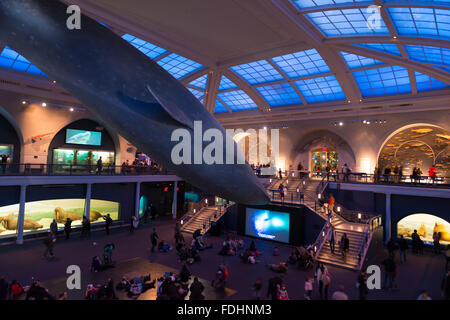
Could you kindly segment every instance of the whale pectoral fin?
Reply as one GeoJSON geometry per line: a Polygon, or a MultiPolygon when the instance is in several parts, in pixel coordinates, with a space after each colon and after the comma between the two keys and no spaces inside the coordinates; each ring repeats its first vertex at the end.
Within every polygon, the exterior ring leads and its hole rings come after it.
{"type": "Polygon", "coordinates": [[[183,122],[178,119],[173,117],[172,114],[168,113],[164,107],[162,107],[160,103],[151,103],[137,100],[122,93],[123,92],[118,92],[117,95],[118,99],[133,110],[144,116],[145,116],[154,121],[167,124],[176,125],[181,125],[184,127],[188,127],[192,128],[192,126],[187,125],[183,122]]]}
{"type": "Polygon", "coordinates": [[[153,90],[151,88],[148,84],[147,89],[158,102],[162,107],[173,119],[189,128],[193,129],[193,122],[183,111],[178,108],[175,104],[159,95],[153,90]]]}

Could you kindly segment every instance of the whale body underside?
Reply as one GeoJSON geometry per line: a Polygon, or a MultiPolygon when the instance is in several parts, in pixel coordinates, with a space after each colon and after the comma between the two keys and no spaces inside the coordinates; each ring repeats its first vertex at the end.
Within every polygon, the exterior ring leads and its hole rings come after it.
{"type": "MultiPolygon", "coordinates": [[[[82,15],[80,29],[68,30],[66,23],[68,17],[66,5],[56,0],[0,0],[0,41],[24,56],[51,78],[55,80],[70,93],[81,101],[95,116],[166,168],[196,187],[223,198],[243,204],[266,204],[269,200],[266,191],[254,174],[248,163],[238,164],[237,157],[242,156],[242,152],[233,140],[234,156],[234,164],[174,164],[171,157],[172,148],[179,142],[171,140],[172,131],[181,128],[187,130],[194,137],[194,121],[201,121],[203,130],[217,129],[226,137],[225,129],[187,89],[159,65],[113,32],[87,16],[82,15]]],[[[202,150],[210,142],[202,142],[202,150]]],[[[191,147],[194,151],[194,138],[191,147]]]]}

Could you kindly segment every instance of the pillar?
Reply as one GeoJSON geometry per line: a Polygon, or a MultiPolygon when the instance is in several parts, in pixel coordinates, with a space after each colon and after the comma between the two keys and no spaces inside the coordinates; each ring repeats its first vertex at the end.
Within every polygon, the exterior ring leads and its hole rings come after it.
{"type": "Polygon", "coordinates": [[[173,205],[172,203],[172,215],[173,219],[176,219],[177,217],[177,191],[178,187],[177,185],[177,181],[175,181],[174,184],[173,205]]]}
{"type": "Polygon", "coordinates": [[[135,212],[134,214],[137,219],[139,219],[139,215],[140,201],[140,182],[138,182],[136,183],[135,200],[135,212]]]}
{"type": "Polygon", "coordinates": [[[386,202],[385,217],[385,221],[384,225],[385,229],[385,242],[387,242],[391,237],[391,231],[392,227],[391,222],[391,195],[392,194],[388,193],[386,195],[386,202]]]}
{"type": "Polygon", "coordinates": [[[17,236],[16,243],[19,244],[23,244],[23,240],[24,222],[25,214],[26,194],[26,186],[21,184],[20,189],[19,212],[18,217],[17,232],[17,236]]]}
{"type": "Polygon", "coordinates": [[[92,184],[88,183],[87,186],[86,190],[85,207],[85,215],[87,219],[90,219],[90,208],[91,200],[92,188],[92,184]]]}

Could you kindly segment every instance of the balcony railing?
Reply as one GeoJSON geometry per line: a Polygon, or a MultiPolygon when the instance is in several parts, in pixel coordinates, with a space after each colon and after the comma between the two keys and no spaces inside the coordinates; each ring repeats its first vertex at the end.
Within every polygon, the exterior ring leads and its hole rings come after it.
{"type": "Polygon", "coordinates": [[[118,166],[106,164],[101,166],[93,165],[63,164],[0,164],[0,176],[19,176],[17,175],[27,176],[32,175],[39,176],[52,175],[50,176],[67,175],[147,175],[163,175],[174,174],[167,170],[157,167],[144,166],[136,165],[118,166]]]}

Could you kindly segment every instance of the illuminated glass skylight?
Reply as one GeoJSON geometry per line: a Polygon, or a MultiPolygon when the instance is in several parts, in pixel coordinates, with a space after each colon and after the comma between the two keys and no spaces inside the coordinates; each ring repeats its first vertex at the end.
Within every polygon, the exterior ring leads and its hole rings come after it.
{"type": "Polygon", "coordinates": [[[168,51],[164,49],[150,43],[146,41],[133,36],[129,34],[126,34],[121,37],[139,50],[150,58],[155,59],[164,54],[168,51]]]}
{"type": "Polygon", "coordinates": [[[189,85],[193,86],[197,88],[205,90],[206,88],[207,79],[208,75],[206,74],[196,79],[189,83],[189,85]]]}
{"type": "Polygon", "coordinates": [[[401,56],[401,54],[396,44],[387,44],[367,43],[363,43],[361,44],[356,44],[354,45],[359,46],[386,53],[398,56],[401,56]]]}
{"type": "Polygon", "coordinates": [[[283,83],[281,84],[269,85],[256,88],[272,108],[273,107],[290,105],[299,104],[303,104],[300,98],[296,92],[289,83],[283,83]]]}
{"type": "Polygon", "coordinates": [[[374,27],[369,23],[373,21],[372,12],[366,12],[366,8],[356,8],[354,9],[331,10],[308,13],[307,15],[312,22],[320,29],[325,36],[332,36],[366,34],[378,34],[382,35],[384,34],[388,35],[389,31],[384,23],[383,19],[377,20],[380,26],[374,27]]]}
{"type": "Polygon", "coordinates": [[[346,3],[365,2],[368,0],[293,0],[293,1],[300,9],[304,8],[308,8],[326,5],[332,5],[346,3]]]}
{"type": "Polygon", "coordinates": [[[242,90],[233,91],[218,93],[218,97],[233,111],[247,110],[256,109],[258,108],[254,101],[242,90]]]}
{"type": "Polygon", "coordinates": [[[187,87],[188,90],[198,99],[199,99],[204,96],[204,92],[197,90],[187,87]]]}
{"type": "Polygon", "coordinates": [[[235,83],[230,80],[225,76],[222,76],[221,81],[219,87],[219,91],[225,90],[238,88],[238,87],[235,83]]]}
{"type": "Polygon", "coordinates": [[[216,100],[214,113],[224,113],[229,112],[227,108],[218,100],[216,100]]]}
{"type": "Polygon", "coordinates": [[[321,102],[331,101],[342,100],[346,98],[343,91],[336,78],[332,74],[332,76],[321,77],[315,78],[296,81],[295,83],[302,94],[308,103],[312,103],[321,102]]]}
{"type": "Polygon", "coordinates": [[[282,80],[283,78],[277,70],[265,60],[257,61],[231,67],[231,71],[232,70],[246,80],[249,84],[259,84],[273,81],[282,80]]]}
{"type": "Polygon", "coordinates": [[[438,37],[450,37],[450,10],[430,8],[406,7],[396,7],[387,9],[393,21],[399,35],[433,36],[438,37]]]}
{"type": "Polygon", "coordinates": [[[391,95],[411,92],[411,88],[407,69],[397,66],[389,66],[380,68],[359,71],[353,72],[354,78],[358,85],[363,97],[379,96],[386,95],[391,95]]]}
{"type": "Polygon", "coordinates": [[[0,68],[4,68],[27,73],[35,75],[47,77],[44,73],[24,57],[13,50],[6,46],[3,50],[0,55],[0,68]]]}
{"type": "Polygon", "coordinates": [[[404,45],[406,51],[410,59],[420,62],[423,62],[432,64],[436,64],[444,66],[450,66],[450,49],[446,48],[436,47],[431,46],[409,45],[404,45]]]}
{"type": "Polygon", "coordinates": [[[415,71],[415,73],[414,71],[417,87],[418,92],[433,90],[437,90],[441,89],[450,88],[450,86],[443,82],[439,80],[433,78],[429,76],[415,71]]]}
{"type": "Polygon", "coordinates": [[[179,79],[203,67],[202,65],[196,62],[184,57],[174,53],[171,54],[156,62],[171,74],[177,79],[179,79]]]}
{"type": "Polygon", "coordinates": [[[366,67],[376,65],[384,64],[384,62],[370,58],[345,52],[340,52],[340,53],[347,65],[349,69],[354,69],[362,67],[366,67]]]}
{"type": "Polygon", "coordinates": [[[330,72],[329,68],[325,62],[319,54],[315,48],[308,50],[276,57],[271,59],[288,77],[293,78],[304,76],[330,72]]]}

